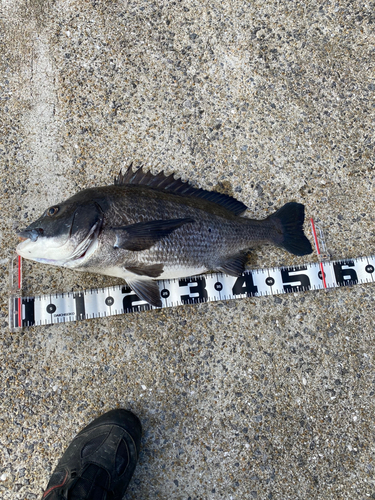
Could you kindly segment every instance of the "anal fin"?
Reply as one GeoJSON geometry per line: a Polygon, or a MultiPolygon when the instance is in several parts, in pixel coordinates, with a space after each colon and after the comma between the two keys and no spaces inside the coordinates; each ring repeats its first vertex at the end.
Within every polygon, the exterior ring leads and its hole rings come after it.
{"type": "Polygon", "coordinates": [[[229,275],[237,277],[241,275],[245,270],[245,264],[248,258],[248,254],[238,254],[240,255],[233,256],[227,259],[222,265],[218,267],[218,271],[225,273],[229,275]]]}
{"type": "Polygon", "coordinates": [[[150,279],[138,279],[126,279],[127,283],[139,298],[146,301],[150,304],[157,307],[162,307],[162,302],[160,296],[160,292],[158,284],[154,281],[150,279]]]}

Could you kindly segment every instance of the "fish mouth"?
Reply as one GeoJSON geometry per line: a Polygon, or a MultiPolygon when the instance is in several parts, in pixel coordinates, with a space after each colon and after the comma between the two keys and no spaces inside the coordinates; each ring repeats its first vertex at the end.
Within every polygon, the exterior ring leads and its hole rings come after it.
{"type": "Polygon", "coordinates": [[[20,241],[24,241],[28,239],[33,242],[36,242],[39,236],[43,235],[43,231],[44,232],[42,228],[38,228],[36,229],[27,229],[17,232],[17,236],[19,237],[20,241]]]}

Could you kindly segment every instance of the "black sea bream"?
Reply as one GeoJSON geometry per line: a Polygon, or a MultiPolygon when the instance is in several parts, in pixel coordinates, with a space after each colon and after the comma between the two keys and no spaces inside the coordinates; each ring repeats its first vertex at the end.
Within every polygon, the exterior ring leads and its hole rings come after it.
{"type": "Polygon", "coordinates": [[[247,206],[230,196],[195,188],[171,175],[167,177],[162,173],[155,175],[140,168],[135,173],[130,166],[125,174],[120,174],[113,185],[83,190],[65,201],[47,209],[41,217],[18,234],[23,241],[17,247],[18,254],[25,258],[43,263],[123,278],[138,296],[155,306],[162,306],[156,279],[180,278],[212,271],[218,271],[237,276],[243,273],[248,251],[260,245],[269,243],[279,246],[296,255],[304,255],[312,252],[311,244],[303,233],[304,205],[294,202],[288,203],[263,221],[241,217],[247,206]]]}

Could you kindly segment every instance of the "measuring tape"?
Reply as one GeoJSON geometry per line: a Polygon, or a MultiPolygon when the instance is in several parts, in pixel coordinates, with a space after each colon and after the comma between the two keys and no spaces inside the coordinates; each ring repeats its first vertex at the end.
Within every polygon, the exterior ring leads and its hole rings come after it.
{"type": "MultiPolygon", "coordinates": [[[[321,253],[320,249],[325,247],[322,233],[320,231],[320,246],[314,222],[311,218],[312,230],[319,262],[296,266],[265,268],[246,271],[238,278],[219,273],[210,274],[180,279],[162,280],[158,281],[163,308],[196,303],[219,301],[250,297],[255,297],[350,286],[361,283],[374,283],[375,256],[333,261],[328,261],[328,254],[321,253]]],[[[26,327],[91,319],[148,310],[157,308],[138,298],[126,284],[115,286],[63,293],[56,293],[27,297],[21,296],[22,282],[21,258],[17,256],[11,271],[11,282],[12,292],[9,307],[9,326],[11,330],[26,327]]]]}

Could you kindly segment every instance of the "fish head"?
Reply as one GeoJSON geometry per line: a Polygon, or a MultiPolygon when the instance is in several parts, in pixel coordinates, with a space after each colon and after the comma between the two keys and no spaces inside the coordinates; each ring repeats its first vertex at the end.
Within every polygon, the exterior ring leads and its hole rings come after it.
{"type": "Polygon", "coordinates": [[[37,262],[66,267],[75,267],[82,263],[96,248],[103,221],[103,213],[99,204],[91,200],[80,200],[77,194],[63,203],[51,206],[44,212],[42,216],[23,230],[17,233],[21,240],[16,249],[17,253],[23,257],[37,262]]]}

